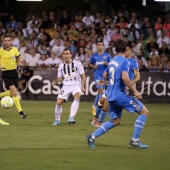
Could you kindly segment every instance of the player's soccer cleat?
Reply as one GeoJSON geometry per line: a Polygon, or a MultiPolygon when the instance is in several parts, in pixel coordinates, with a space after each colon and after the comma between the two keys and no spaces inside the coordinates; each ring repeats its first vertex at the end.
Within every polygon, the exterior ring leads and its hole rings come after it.
{"type": "Polygon", "coordinates": [[[6,122],[1,119],[0,120],[0,125],[5,126],[9,125],[10,124],[6,122]]]}
{"type": "Polygon", "coordinates": [[[28,116],[22,111],[20,112],[19,113],[22,119],[23,118],[24,119],[28,116]]]}
{"type": "Polygon", "coordinates": [[[60,125],[60,121],[59,120],[55,120],[53,124],[51,125],[56,125],[54,126],[59,125],[60,125]]]}
{"type": "Polygon", "coordinates": [[[100,127],[102,124],[103,123],[97,122],[92,126],[96,127],[100,127]]]}
{"type": "Polygon", "coordinates": [[[94,125],[98,122],[98,118],[94,117],[91,123],[92,126],[96,126],[94,125]]]}
{"type": "Polygon", "coordinates": [[[95,117],[96,113],[96,108],[93,104],[92,109],[92,115],[94,115],[95,117]]]}
{"type": "Polygon", "coordinates": [[[75,125],[76,122],[73,117],[70,117],[68,120],[68,122],[69,124],[74,123],[75,125]]]}
{"type": "Polygon", "coordinates": [[[145,144],[144,144],[139,140],[135,141],[132,139],[131,139],[129,144],[132,146],[140,148],[148,148],[149,146],[145,144]]]}
{"type": "Polygon", "coordinates": [[[88,144],[90,148],[95,148],[94,142],[96,141],[93,139],[92,140],[92,135],[90,134],[86,136],[86,140],[88,141],[88,144]]]}

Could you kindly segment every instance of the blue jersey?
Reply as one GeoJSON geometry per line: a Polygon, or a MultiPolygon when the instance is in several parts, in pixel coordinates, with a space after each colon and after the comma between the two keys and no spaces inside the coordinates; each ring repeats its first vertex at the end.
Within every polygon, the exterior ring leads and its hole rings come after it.
{"type": "Polygon", "coordinates": [[[90,59],[89,63],[94,65],[98,65],[97,69],[94,69],[94,79],[99,79],[97,80],[103,79],[103,74],[107,66],[107,65],[104,64],[104,62],[108,62],[109,63],[111,58],[110,54],[105,52],[101,55],[100,55],[97,53],[92,55],[91,59],[90,59]]]}
{"type": "Polygon", "coordinates": [[[118,95],[123,92],[124,93],[126,93],[125,90],[126,85],[124,83],[122,79],[122,72],[129,72],[129,63],[127,59],[121,56],[115,56],[109,63],[109,65],[106,70],[108,75],[109,83],[107,91],[107,95],[108,101],[115,101],[118,95]]]}
{"type": "Polygon", "coordinates": [[[129,77],[131,81],[134,79],[134,70],[139,70],[139,68],[138,64],[136,60],[132,58],[130,58],[128,59],[129,63],[129,66],[130,64],[129,69],[129,77]]]}

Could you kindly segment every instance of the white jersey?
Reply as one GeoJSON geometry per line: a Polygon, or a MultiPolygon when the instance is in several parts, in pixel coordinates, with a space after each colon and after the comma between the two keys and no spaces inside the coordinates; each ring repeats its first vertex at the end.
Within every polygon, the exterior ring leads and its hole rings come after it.
{"type": "Polygon", "coordinates": [[[84,74],[85,72],[84,73],[84,68],[80,61],[74,59],[70,64],[66,64],[64,61],[62,64],[61,63],[58,69],[58,78],[60,78],[64,77],[64,80],[63,84],[64,86],[71,85],[80,85],[81,83],[81,79],[80,75],[84,74]]]}

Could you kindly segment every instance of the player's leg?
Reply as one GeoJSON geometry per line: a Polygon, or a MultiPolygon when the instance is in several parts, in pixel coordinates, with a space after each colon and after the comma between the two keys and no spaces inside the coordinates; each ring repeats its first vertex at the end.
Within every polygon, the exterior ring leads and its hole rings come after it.
{"type": "Polygon", "coordinates": [[[10,94],[10,90],[6,90],[8,91],[2,92],[0,94],[0,98],[4,97],[5,96],[12,96],[10,94]]]}
{"type": "Polygon", "coordinates": [[[58,98],[56,103],[55,110],[55,120],[53,124],[51,125],[59,125],[60,124],[60,120],[62,113],[62,106],[65,101],[64,99],[58,98]]]}
{"type": "Polygon", "coordinates": [[[130,145],[141,148],[148,148],[148,145],[142,143],[139,139],[141,133],[144,127],[145,123],[147,119],[148,111],[144,105],[137,99],[133,97],[126,95],[127,96],[122,97],[124,96],[119,96],[119,100],[117,101],[122,102],[118,104],[122,104],[123,108],[131,113],[138,112],[136,113],[140,113],[139,114],[135,122],[134,129],[132,137],[130,141],[130,145]]]}
{"type": "Polygon", "coordinates": [[[104,105],[100,114],[99,121],[98,119],[99,123],[103,124],[101,123],[103,123],[105,118],[108,113],[108,103],[107,98],[105,98],[104,105]]]}
{"type": "Polygon", "coordinates": [[[137,147],[144,148],[148,148],[148,145],[142,143],[139,139],[141,133],[143,129],[147,119],[148,111],[146,107],[144,105],[141,111],[140,111],[138,116],[135,122],[134,129],[132,137],[130,141],[130,145],[137,147]]]}
{"type": "Polygon", "coordinates": [[[98,121],[99,116],[101,112],[102,107],[103,108],[105,100],[105,95],[102,95],[102,96],[98,102],[98,104],[96,108],[98,108],[96,110],[96,114],[91,123],[92,125],[93,126],[98,127],[102,126],[101,125],[98,121]]]}
{"type": "Polygon", "coordinates": [[[24,113],[20,103],[20,101],[17,95],[18,95],[17,89],[16,89],[15,85],[11,85],[10,87],[9,85],[10,93],[11,95],[15,105],[20,115],[23,119],[27,117],[28,116],[24,113]]]}
{"type": "Polygon", "coordinates": [[[80,87],[79,86],[75,86],[73,90],[72,94],[74,98],[74,100],[71,105],[70,110],[70,115],[68,121],[68,123],[76,123],[76,120],[75,122],[74,118],[78,110],[81,96],[82,93],[80,87]]]}
{"type": "Polygon", "coordinates": [[[0,125],[5,126],[10,124],[6,122],[1,119],[0,120],[0,125]]]}
{"type": "Polygon", "coordinates": [[[62,106],[64,102],[66,102],[70,94],[70,88],[69,88],[65,86],[63,86],[59,95],[58,96],[57,102],[55,108],[55,123],[54,121],[53,125],[58,125],[60,124],[60,120],[62,113],[62,106]]]}
{"type": "Polygon", "coordinates": [[[102,125],[94,132],[93,133],[86,136],[86,138],[88,142],[89,147],[94,148],[95,148],[94,143],[96,138],[97,138],[105,133],[109,130],[113,128],[119,124],[121,120],[122,108],[122,107],[117,106],[112,102],[110,102],[109,105],[109,113],[111,120],[106,122],[102,125]]]}

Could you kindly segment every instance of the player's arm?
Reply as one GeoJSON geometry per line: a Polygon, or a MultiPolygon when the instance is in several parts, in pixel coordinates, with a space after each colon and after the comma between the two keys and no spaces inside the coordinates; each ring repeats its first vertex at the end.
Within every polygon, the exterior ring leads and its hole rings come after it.
{"type": "Polygon", "coordinates": [[[140,76],[139,69],[135,69],[134,72],[134,79],[132,81],[133,86],[136,82],[140,80],[140,76]]]}
{"type": "Polygon", "coordinates": [[[62,81],[62,78],[58,77],[57,79],[52,82],[52,86],[56,85],[57,84],[62,81]]]}
{"type": "Polygon", "coordinates": [[[85,79],[85,73],[83,74],[81,74],[81,89],[84,94],[85,91],[85,81],[86,77],[85,79]]]}
{"type": "Polygon", "coordinates": [[[93,64],[95,63],[94,57],[92,56],[88,64],[88,65],[90,68],[97,69],[98,65],[93,64]]]}
{"type": "Polygon", "coordinates": [[[106,70],[103,74],[103,78],[106,80],[101,80],[99,81],[99,85],[105,84],[109,84],[108,78],[108,74],[106,70]]]}
{"type": "Polygon", "coordinates": [[[128,72],[124,71],[122,71],[122,79],[126,86],[132,91],[133,91],[135,97],[139,99],[143,98],[142,97],[141,95],[135,88],[132,84],[131,80],[129,78],[128,72]]]}

